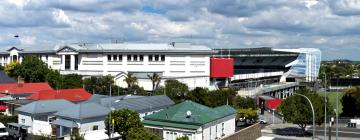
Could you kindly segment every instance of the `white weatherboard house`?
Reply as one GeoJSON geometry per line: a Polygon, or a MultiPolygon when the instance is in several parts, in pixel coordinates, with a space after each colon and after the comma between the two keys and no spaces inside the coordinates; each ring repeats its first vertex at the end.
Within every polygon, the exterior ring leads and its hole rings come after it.
{"type": "Polygon", "coordinates": [[[148,130],[157,134],[161,138],[165,140],[175,140],[177,137],[186,136],[191,140],[212,140],[219,139],[225,136],[232,135],[235,131],[235,124],[236,110],[230,106],[226,105],[214,108],[210,108],[206,106],[190,101],[186,101],[175,105],[156,113],[144,117],[143,123],[148,130]]]}
{"type": "Polygon", "coordinates": [[[0,64],[3,66],[13,61],[20,61],[27,55],[36,55],[50,67],[53,69],[59,70],[61,74],[68,74],[75,73],[86,76],[103,76],[109,74],[113,76],[116,84],[123,87],[127,86],[125,82],[123,81],[128,73],[133,73],[138,79],[138,84],[146,89],[144,90],[152,90],[152,86],[151,82],[147,76],[157,72],[162,78],[161,85],[167,79],[176,79],[187,84],[190,88],[199,87],[208,87],[210,84],[210,56],[216,52],[205,46],[199,45],[195,45],[188,43],[176,43],[167,44],[123,43],[99,44],[73,44],[51,47],[43,47],[21,48],[14,47],[0,50],[0,64]]]}
{"type": "Polygon", "coordinates": [[[55,119],[54,113],[74,106],[74,104],[68,101],[61,99],[59,100],[49,100],[37,101],[27,104],[16,109],[18,113],[18,122],[20,125],[27,126],[28,128],[28,133],[30,133],[36,135],[51,135],[52,131],[52,128],[50,123],[55,119]]]}
{"type": "Polygon", "coordinates": [[[53,128],[56,128],[56,134],[52,133],[58,138],[68,139],[72,129],[75,128],[79,128],[80,133],[85,135],[85,139],[90,140],[96,140],[107,139],[108,137],[105,133],[105,126],[104,121],[106,117],[110,111],[110,107],[112,110],[119,109],[129,109],[138,112],[141,118],[147,115],[152,114],[168,107],[175,103],[168,97],[164,95],[154,96],[124,96],[108,97],[101,95],[93,95],[92,98],[85,102],[77,104],[73,107],[60,111],[55,114],[56,120],[52,122],[53,128]]]}

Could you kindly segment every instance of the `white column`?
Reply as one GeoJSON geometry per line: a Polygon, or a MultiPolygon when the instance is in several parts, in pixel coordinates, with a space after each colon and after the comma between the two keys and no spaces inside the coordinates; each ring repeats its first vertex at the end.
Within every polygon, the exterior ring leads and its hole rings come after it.
{"type": "Polygon", "coordinates": [[[61,65],[60,70],[65,70],[65,55],[61,55],[61,65]]]}
{"type": "Polygon", "coordinates": [[[2,59],[1,64],[3,67],[5,62],[4,63],[4,58],[5,57],[1,56],[1,61],[2,59]]]}
{"type": "Polygon", "coordinates": [[[107,66],[108,68],[108,63],[106,62],[108,62],[107,58],[107,54],[102,54],[102,59],[103,65],[102,70],[103,68],[103,75],[107,75],[108,73],[107,66]]]}
{"type": "Polygon", "coordinates": [[[70,55],[70,70],[75,70],[75,59],[74,55],[70,55]]]}

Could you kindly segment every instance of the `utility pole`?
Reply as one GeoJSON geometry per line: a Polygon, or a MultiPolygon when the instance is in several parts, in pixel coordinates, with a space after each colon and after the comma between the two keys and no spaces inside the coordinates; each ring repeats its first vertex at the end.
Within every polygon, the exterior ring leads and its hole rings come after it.
{"type": "Polygon", "coordinates": [[[327,117],[327,112],[326,107],[327,109],[326,104],[327,106],[327,100],[326,95],[327,97],[326,93],[327,95],[327,83],[326,79],[327,81],[326,76],[326,72],[325,74],[325,79],[324,77],[325,81],[324,79],[325,85],[324,83],[325,89],[325,108],[324,109],[325,113],[325,117],[323,118],[325,118],[324,123],[324,140],[326,140],[326,125],[327,121],[326,123],[327,117]]]}
{"type": "Polygon", "coordinates": [[[111,100],[111,82],[110,84],[109,88],[110,87],[109,91],[110,91],[109,93],[110,97],[109,110],[110,108],[109,119],[109,130],[108,131],[109,135],[109,139],[111,139],[112,132],[111,128],[112,130],[111,122],[112,124],[111,113],[112,113],[111,106],[112,98],[111,100]]]}
{"type": "Polygon", "coordinates": [[[337,77],[337,87],[336,91],[337,89],[336,96],[336,140],[338,140],[338,119],[339,113],[338,115],[339,109],[338,103],[339,97],[338,98],[339,94],[338,96],[339,93],[339,89],[338,91],[339,87],[339,74],[337,77]]]}

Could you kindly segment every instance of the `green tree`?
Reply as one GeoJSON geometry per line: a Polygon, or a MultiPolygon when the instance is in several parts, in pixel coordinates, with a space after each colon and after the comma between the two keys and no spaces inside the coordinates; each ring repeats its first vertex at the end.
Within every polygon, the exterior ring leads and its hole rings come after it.
{"type": "MultiPolygon", "coordinates": [[[[120,134],[122,140],[126,140],[129,132],[132,128],[141,128],[143,127],[143,123],[142,125],[141,120],[137,112],[127,109],[123,109],[119,110],[116,110],[111,112],[111,121],[108,114],[104,122],[105,123],[107,132],[109,132],[109,121],[114,123],[113,124],[114,132],[116,132],[120,134]]],[[[108,134],[109,136],[109,133],[108,134]]]]}
{"type": "Polygon", "coordinates": [[[350,117],[360,116],[360,87],[353,87],[346,90],[344,95],[341,100],[343,108],[342,109],[343,111],[341,115],[343,116],[350,117]]]}
{"type": "Polygon", "coordinates": [[[236,96],[234,100],[233,106],[236,108],[240,109],[243,108],[252,108],[254,109],[258,107],[256,107],[256,103],[255,99],[249,98],[251,97],[246,97],[236,96]]]}
{"type": "Polygon", "coordinates": [[[147,96],[150,94],[146,93],[148,92],[144,90],[144,88],[137,85],[134,85],[130,87],[127,89],[127,94],[140,95],[147,96]]]}
{"type": "Polygon", "coordinates": [[[245,108],[243,109],[239,109],[236,117],[237,119],[241,118],[245,118],[246,122],[249,122],[247,121],[254,119],[252,120],[256,120],[258,117],[257,110],[252,108],[245,108]]]}
{"type": "Polygon", "coordinates": [[[127,138],[127,140],[160,140],[160,138],[156,135],[148,131],[144,128],[131,128],[128,133],[127,138]]]}
{"type": "Polygon", "coordinates": [[[17,76],[21,76],[23,79],[24,77],[25,82],[42,82],[46,81],[46,76],[49,71],[49,69],[47,65],[41,60],[37,57],[33,56],[25,56],[25,57],[21,63],[21,64],[17,66],[15,70],[15,75],[17,76]]]}
{"type": "Polygon", "coordinates": [[[48,82],[51,87],[55,89],[61,89],[62,87],[63,79],[59,72],[60,71],[54,70],[49,70],[50,71],[46,74],[45,78],[45,81],[48,82]]]}
{"type": "Polygon", "coordinates": [[[179,80],[166,80],[165,83],[165,94],[170,98],[176,103],[178,103],[184,100],[185,99],[185,95],[188,93],[189,89],[187,85],[178,81],[179,80]]]}
{"type": "Polygon", "coordinates": [[[196,88],[190,91],[186,94],[186,99],[189,100],[196,102],[203,105],[207,105],[205,104],[207,103],[206,98],[208,95],[209,90],[207,88],[197,87],[196,88]]]}
{"type": "Polygon", "coordinates": [[[1,64],[0,67],[0,71],[4,70],[4,68],[1,64]]]}
{"type": "Polygon", "coordinates": [[[72,130],[70,136],[70,140],[85,140],[84,136],[86,136],[84,134],[80,134],[79,132],[79,128],[72,128],[72,130]]]}
{"type": "Polygon", "coordinates": [[[153,75],[147,75],[150,80],[151,80],[152,84],[152,93],[154,94],[156,90],[157,90],[159,85],[161,81],[161,76],[159,74],[155,73],[151,74],[153,75]]]}
{"type": "Polygon", "coordinates": [[[180,136],[182,137],[177,137],[176,140],[189,140],[189,137],[185,136],[180,136]]]}
{"type": "Polygon", "coordinates": [[[109,95],[110,89],[110,87],[111,85],[112,95],[120,95],[124,94],[124,90],[120,87],[116,85],[115,84],[115,83],[112,76],[108,75],[107,76],[103,76],[97,77],[93,76],[89,78],[84,79],[83,81],[85,89],[89,92],[95,94],[109,95]]]}
{"type": "Polygon", "coordinates": [[[215,107],[223,105],[227,105],[226,104],[231,106],[233,105],[233,101],[236,95],[236,92],[234,90],[225,88],[223,89],[221,89],[210,91],[206,97],[205,95],[205,104],[206,106],[215,107]]]}
{"type": "Polygon", "coordinates": [[[13,62],[12,62],[6,65],[5,66],[4,70],[6,74],[10,76],[10,77],[17,78],[18,75],[15,73],[16,68],[19,66],[19,63],[15,61],[13,62]]]}
{"type": "Polygon", "coordinates": [[[135,76],[134,77],[132,73],[128,73],[125,79],[123,80],[127,83],[128,87],[129,88],[138,83],[138,80],[135,76]]]}
{"type": "MultiPolygon", "coordinates": [[[[312,124],[312,110],[309,103],[308,102],[304,97],[296,95],[287,98],[287,99],[283,100],[282,104],[278,107],[278,110],[283,114],[285,121],[290,122],[296,124],[300,127],[303,132],[304,135],[305,133],[305,128],[308,124],[312,124]]],[[[309,98],[312,104],[313,104],[315,115],[315,123],[319,125],[323,124],[324,116],[324,107],[325,103],[324,98],[315,93],[311,92],[308,89],[302,88],[298,90],[297,89],[296,93],[304,95],[309,98]]],[[[327,111],[328,117],[330,117],[334,115],[333,109],[330,103],[328,101],[327,103],[327,111]]]]}
{"type": "Polygon", "coordinates": [[[80,88],[81,88],[83,87],[83,83],[82,76],[77,74],[70,74],[66,75],[63,75],[62,80],[62,87],[60,88],[65,89],[80,88]]]}

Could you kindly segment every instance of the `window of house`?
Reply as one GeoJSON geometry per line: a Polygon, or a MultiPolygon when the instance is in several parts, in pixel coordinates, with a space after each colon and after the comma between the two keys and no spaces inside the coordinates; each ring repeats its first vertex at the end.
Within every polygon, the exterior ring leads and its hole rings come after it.
{"type": "Polygon", "coordinates": [[[117,61],[117,55],[113,55],[113,61],[117,61]]]}
{"type": "Polygon", "coordinates": [[[149,61],[153,61],[153,55],[149,55],[149,61]]]}
{"type": "Polygon", "coordinates": [[[48,59],[48,55],[46,55],[46,62],[48,59]]]}
{"type": "Polygon", "coordinates": [[[155,55],[155,61],[159,61],[159,55],[155,55]]]}
{"type": "Polygon", "coordinates": [[[98,130],[98,125],[94,125],[92,130],[98,130]]]}
{"type": "Polygon", "coordinates": [[[122,55],[119,55],[119,61],[122,61],[122,55]]]}
{"type": "Polygon", "coordinates": [[[108,55],[107,59],[109,60],[107,61],[111,61],[111,55],[108,55]]]}
{"type": "Polygon", "coordinates": [[[21,119],[21,123],[24,124],[25,124],[25,119],[21,119]]]}
{"type": "Polygon", "coordinates": [[[140,55],[139,57],[140,61],[143,61],[143,55],[140,55]]]}
{"type": "Polygon", "coordinates": [[[165,55],[161,55],[161,61],[165,61],[165,55]]]}
{"type": "Polygon", "coordinates": [[[134,61],[138,61],[138,56],[136,55],[134,55],[133,58],[134,61]]]}
{"type": "Polygon", "coordinates": [[[127,61],[131,61],[131,55],[127,55],[127,61]]]}

